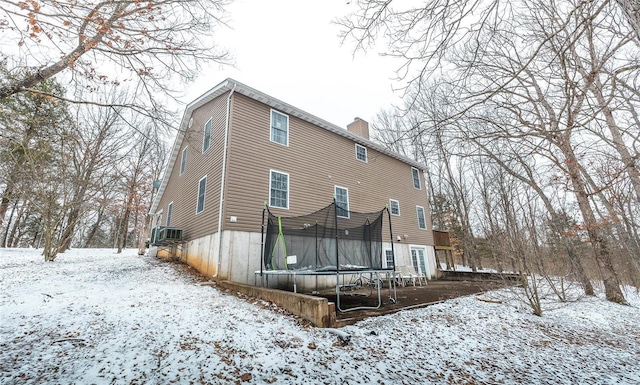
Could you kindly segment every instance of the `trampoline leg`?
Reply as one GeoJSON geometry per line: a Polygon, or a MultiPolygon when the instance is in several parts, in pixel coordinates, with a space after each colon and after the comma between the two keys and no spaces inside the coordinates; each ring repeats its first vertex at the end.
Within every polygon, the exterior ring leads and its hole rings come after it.
{"type": "MultiPolygon", "coordinates": [[[[393,277],[393,297],[390,297],[390,299],[394,304],[397,303],[397,299],[396,282],[396,273],[395,271],[392,273],[393,277]]],[[[391,290],[391,287],[388,289],[391,290]]]]}
{"type": "Polygon", "coordinates": [[[297,274],[293,273],[293,277],[294,289],[294,293],[297,293],[297,288],[296,275],[297,274]]]}

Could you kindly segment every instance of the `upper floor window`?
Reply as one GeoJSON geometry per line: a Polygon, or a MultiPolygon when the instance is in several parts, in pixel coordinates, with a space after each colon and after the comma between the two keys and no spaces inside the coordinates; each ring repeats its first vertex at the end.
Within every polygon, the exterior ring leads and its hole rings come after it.
{"type": "Polygon", "coordinates": [[[335,186],[336,213],[338,217],[349,218],[350,216],[349,212],[349,208],[348,189],[340,186],[335,186]]]}
{"type": "Polygon", "coordinates": [[[196,214],[197,214],[203,211],[205,206],[206,186],[207,176],[202,177],[199,182],[198,192],[197,203],[196,214]]]}
{"type": "Polygon", "coordinates": [[[271,170],[270,173],[270,181],[269,202],[270,206],[275,207],[287,209],[289,208],[288,202],[289,190],[289,174],[271,170]]]}
{"type": "Polygon", "coordinates": [[[279,143],[283,145],[288,146],[289,123],[289,117],[286,115],[271,109],[271,129],[270,140],[273,142],[279,143]]]}
{"type": "Polygon", "coordinates": [[[355,144],[356,154],[356,158],[364,162],[367,162],[367,148],[361,145],[357,144],[355,144]]]}
{"type": "Polygon", "coordinates": [[[206,123],[204,127],[203,148],[203,153],[207,151],[209,149],[211,142],[212,121],[211,117],[206,123]]]}
{"type": "Polygon", "coordinates": [[[182,151],[180,166],[180,175],[182,175],[186,169],[187,155],[187,148],[189,147],[185,147],[182,151]]]}
{"type": "Polygon", "coordinates": [[[411,168],[412,172],[413,184],[416,189],[421,189],[420,174],[418,169],[414,167],[411,168]]]}
{"type": "Polygon", "coordinates": [[[400,215],[399,202],[399,201],[393,199],[389,199],[389,206],[391,215],[395,215],[398,216],[400,215]]]}
{"type": "Polygon", "coordinates": [[[168,205],[167,212],[166,225],[167,227],[171,226],[172,213],[173,209],[173,202],[170,202],[168,205]]]}
{"type": "Polygon", "coordinates": [[[424,208],[420,206],[416,206],[417,211],[418,225],[420,229],[426,229],[426,225],[425,212],[424,208]]]}

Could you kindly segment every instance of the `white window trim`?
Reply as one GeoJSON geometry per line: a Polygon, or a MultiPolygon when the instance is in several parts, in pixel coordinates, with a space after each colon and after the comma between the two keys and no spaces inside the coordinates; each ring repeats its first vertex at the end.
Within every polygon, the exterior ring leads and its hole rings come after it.
{"type": "Polygon", "coordinates": [[[411,178],[414,189],[415,188],[421,191],[422,183],[420,176],[420,171],[418,168],[412,167],[411,168],[411,178]],[[417,172],[418,178],[418,187],[415,186],[413,174],[414,170],[417,172]]]}
{"type": "Polygon", "coordinates": [[[200,183],[207,178],[207,175],[206,175],[199,179],[198,184],[198,190],[196,198],[196,215],[200,214],[201,213],[205,210],[206,204],[206,196],[207,190],[206,181],[205,183],[204,190],[203,203],[202,210],[198,212],[198,202],[200,194],[200,183]]]}
{"type": "Polygon", "coordinates": [[[182,175],[186,170],[186,161],[187,161],[186,157],[188,146],[185,146],[182,151],[181,156],[180,166],[179,175],[182,175]]]}
{"type": "Polygon", "coordinates": [[[270,169],[269,178],[269,198],[268,203],[269,201],[269,207],[271,207],[288,210],[290,205],[291,194],[290,187],[290,174],[288,173],[276,170],[270,169]],[[286,201],[287,206],[286,207],[276,206],[271,206],[271,191],[272,175],[274,172],[277,173],[282,174],[287,176],[287,203],[286,201]]]}
{"type": "Polygon", "coordinates": [[[401,214],[400,208],[399,201],[394,199],[389,199],[389,213],[394,216],[400,216],[401,214]],[[396,214],[395,215],[392,211],[392,206],[391,202],[396,202],[398,207],[398,213],[396,214]]]}
{"type": "MultiPolygon", "coordinates": [[[[396,254],[395,250],[390,247],[384,247],[383,250],[384,254],[383,263],[383,268],[388,269],[386,268],[390,268],[390,267],[387,260],[387,252],[389,251],[394,253],[394,260],[397,262],[396,254]]],[[[396,264],[397,267],[397,263],[396,264]]]]}
{"type": "Polygon", "coordinates": [[[202,153],[204,154],[210,147],[211,149],[211,144],[213,129],[212,122],[212,118],[209,118],[203,127],[203,140],[202,153]],[[211,130],[209,134],[209,141],[208,146],[207,148],[203,147],[205,146],[206,132],[206,127],[210,122],[211,124],[211,130]]]}
{"type": "Polygon", "coordinates": [[[166,225],[168,227],[172,225],[170,223],[172,218],[173,212],[173,206],[174,202],[172,200],[167,206],[167,210],[166,225]]]}
{"type": "Polygon", "coordinates": [[[355,151],[356,159],[362,162],[367,163],[368,163],[368,151],[367,147],[361,145],[357,143],[355,143],[355,151]],[[365,159],[363,160],[359,158],[358,157],[358,148],[362,148],[364,149],[365,159]]]}
{"type": "Polygon", "coordinates": [[[290,119],[289,115],[283,113],[277,110],[273,109],[270,110],[269,121],[269,137],[271,142],[287,147],[289,146],[289,137],[290,119]],[[286,144],[281,143],[274,140],[273,141],[272,134],[273,125],[272,127],[273,118],[273,114],[274,112],[281,115],[286,117],[286,144]]]}
{"type": "Polygon", "coordinates": [[[424,208],[424,207],[416,205],[416,212],[418,224],[418,228],[424,230],[426,230],[427,229],[426,212],[424,208]],[[425,227],[420,227],[420,220],[419,209],[422,209],[423,214],[424,218],[423,217],[424,221],[425,227]]]}
{"type": "MultiPolygon", "coordinates": [[[[335,185],[334,188],[334,196],[338,197],[337,196],[337,190],[338,188],[343,189],[346,191],[347,201],[347,205],[346,209],[347,213],[347,216],[344,216],[336,215],[340,218],[344,218],[349,219],[350,217],[350,207],[349,196],[349,192],[348,188],[341,186],[335,185]]],[[[337,200],[336,203],[337,205],[337,200]]]]}

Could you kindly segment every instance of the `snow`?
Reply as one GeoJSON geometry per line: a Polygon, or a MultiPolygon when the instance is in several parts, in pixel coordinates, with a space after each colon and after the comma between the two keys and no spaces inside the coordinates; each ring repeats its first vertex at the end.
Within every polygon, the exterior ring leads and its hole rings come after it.
{"type": "MultiPolygon", "coordinates": [[[[453,271],[462,272],[471,272],[474,270],[470,267],[456,264],[453,270],[453,271]]],[[[477,272],[490,273],[497,273],[497,271],[493,269],[490,269],[485,268],[481,269],[477,269],[477,272]]],[[[447,268],[446,263],[442,262],[440,264],[440,269],[443,270],[447,270],[447,268]]],[[[510,273],[512,272],[504,271],[502,272],[506,273],[510,273]]]]}
{"type": "Polygon", "coordinates": [[[631,306],[614,305],[601,298],[583,298],[557,306],[537,317],[508,290],[482,294],[484,299],[500,299],[502,303],[480,301],[474,296],[462,297],[425,308],[367,319],[341,329],[352,336],[349,344],[343,346],[334,334],[311,326],[267,303],[240,298],[203,284],[183,266],[137,255],[134,249],[118,255],[112,250],[70,250],[52,263],[45,263],[37,250],[0,249],[0,384],[128,384],[251,383],[351,384],[366,383],[401,384],[431,383],[442,384],[640,384],[640,297],[633,289],[625,291],[631,306]]]}

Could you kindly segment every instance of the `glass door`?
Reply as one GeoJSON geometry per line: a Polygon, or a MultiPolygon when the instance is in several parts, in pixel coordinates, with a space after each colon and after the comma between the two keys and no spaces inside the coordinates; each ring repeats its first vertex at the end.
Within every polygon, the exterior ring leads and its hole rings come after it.
{"type": "Polygon", "coordinates": [[[427,268],[426,269],[425,249],[420,247],[411,247],[411,256],[413,267],[417,274],[421,274],[428,277],[429,276],[427,268]]]}

